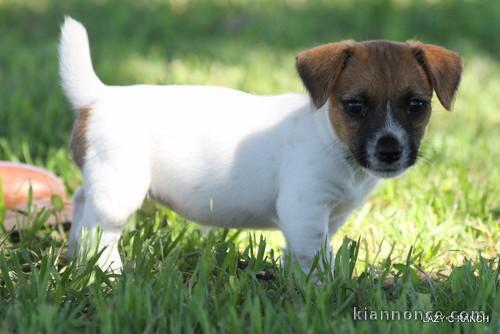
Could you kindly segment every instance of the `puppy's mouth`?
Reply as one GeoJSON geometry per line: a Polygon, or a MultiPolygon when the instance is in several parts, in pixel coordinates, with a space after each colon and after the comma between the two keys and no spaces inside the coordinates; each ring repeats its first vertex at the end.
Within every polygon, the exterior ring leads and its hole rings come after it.
{"type": "Polygon", "coordinates": [[[376,163],[371,163],[366,159],[362,159],[364,158],[359,159],[356,157],[355,159],[358,165],[367,173],[378,178],[386,178],[384,179],[394,178],[403,175],[408,169],[412,165],[408,165],[400,163],[396,164],[392,166],[387,166],[386,164],[376,163]]]}
{"type": "Polygon", "coordinates": [[[368,154],[365,150],[356,150],[351,150],[352,160],[370,175],[380,178],[384,178],[386,179],[398,177],[404,174],[416,161],[416,153],[415,155],[412,149],[411,151],[402,155],[401,159],[392,163],[388,163],[378,160],[375,156],[368,154]]]}
{"type": "Polygon", "coordinates": [[[408,168],[407,166],[406,168],[392,169],[380,169],[364,168],[368,173],[380,178],[394,178],[400,176],[404,174],[408,168]]]}

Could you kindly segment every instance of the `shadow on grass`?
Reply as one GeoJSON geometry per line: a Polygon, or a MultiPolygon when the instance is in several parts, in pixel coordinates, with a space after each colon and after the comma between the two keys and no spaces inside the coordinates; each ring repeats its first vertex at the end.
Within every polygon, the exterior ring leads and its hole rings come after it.
{"type": "Polygon", "coordinates": [[[126,52],[130,45],[124,41],[140,42],[144,46],[157,45],[169,53],[184,52],[194,52],[202,56],[206,53],[215,57],[208,46],[214,41],[245,43],[249,47],[257,44],[266,44],[273,48],[296,50],[322,43],[348,38],[360,40],[382,38],[400,40],[415,38],[455,48],[489,53],[497,58],[500,54],[500,36],[494,28],[500,18],[500,2],[491,0],[481,1],[392,1],[388,0],[366,1],[304,1],[304,4],[288,5],[270,1],[260,1],[225,4],[221,1],[186,1],[184,5],[139,1],[107,1],[85,2],[72,0],[61,3],[52,1],[38,9],[16,5],[0,5],[1,28],[4,33],[16,35],[28,43],[53,41],[57,36],[58,25],[64,14],[72,15],[86,23],[96,43],[120,43],[122,51],[126,52]]]}

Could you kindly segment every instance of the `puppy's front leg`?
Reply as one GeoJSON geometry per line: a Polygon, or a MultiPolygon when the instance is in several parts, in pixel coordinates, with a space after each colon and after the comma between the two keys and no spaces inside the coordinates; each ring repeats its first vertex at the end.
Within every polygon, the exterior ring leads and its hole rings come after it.
{"type": "Polygon", "coordinates": [[[315,199],[305,199],[300,192],[290,192],[281,193],[277,202],[277,211],[279,220],[278,224],[284,234],[287,241],[287,246],[293,256],[299,263],[302,269],[305,273],[309,272],[314,258],[325,244],[329,247],[328,222],[330,211],[327,205],[323,201],[315,199]]]}

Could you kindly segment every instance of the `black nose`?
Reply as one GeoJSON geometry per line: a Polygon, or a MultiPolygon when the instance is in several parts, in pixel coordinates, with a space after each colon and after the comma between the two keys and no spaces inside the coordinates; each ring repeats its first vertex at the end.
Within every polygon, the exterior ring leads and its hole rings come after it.
{"type": "Polygon", "coordinates": [[[394,136],[387,135],[380,138],[377,143],[375,149],[376,153],[376,157],[381,161],[387,163],[393,163],[397,161],[401,158],[402,153],[401,151],[401,147],[398,140],[394,136]]]}

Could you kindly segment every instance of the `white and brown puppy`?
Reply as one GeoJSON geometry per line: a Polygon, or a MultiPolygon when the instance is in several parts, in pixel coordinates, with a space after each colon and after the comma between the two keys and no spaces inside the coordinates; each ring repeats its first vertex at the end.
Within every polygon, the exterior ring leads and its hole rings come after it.
{"type": "Polygon", "coordinates": [[[75,20],[66,17],[60,43],[60,72],[65,93],[77,113],[71,147],[75,160],[83,171],[84,183],[74,196],[74,216],[70,239],[70,256],[80,247],[82,230],[94,231],[99,225],[103,232],[100,247],[108,246],[101,267],[121,268],[117,243],[127,218],[139,208],[147,194],[189,219],[205,225],[233,228],[277,228],[284,233],[289,249],[305,271],[309,268],[314,255],[374,187],[379,179],[398,176],[415,163],[419,146],[431,113],[431,99],[434,90],[442,105],[449,110],[459,83],[462,67],[460,58],[456,53],[440,47],[416,42],[399,43],[386,41],[354,42],[349,41],[325,45],[300,53],[296,60],[297,70],[310,95],[286,93],[278,96],[258,96],[227,88],[200,86],[153,86],[149,85],[107,86],[100,81],[93,71],[85,28],[75,20]]]}

